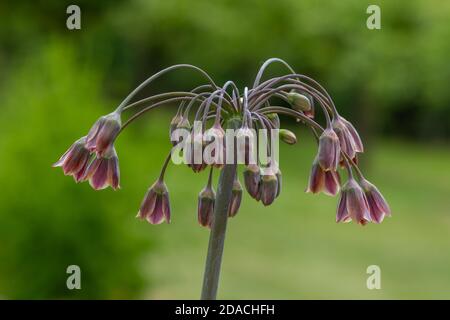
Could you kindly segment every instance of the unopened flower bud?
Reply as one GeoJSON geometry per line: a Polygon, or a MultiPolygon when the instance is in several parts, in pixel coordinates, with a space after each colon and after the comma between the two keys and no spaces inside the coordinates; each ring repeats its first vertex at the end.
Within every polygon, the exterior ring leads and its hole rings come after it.
{"type": "Polygon", "coordinates": [[[271,113],[266,115],[269,120],[273,125],[275,129],[279,129],[280,127],[280,121],[279,117],[277,113],[271,113]]]}
{"type": "Polygon", "coordinates": [[[215,196],[215,192],[209,184],[199,193],[198,202],[198,221],[202,226],[207,227],[211,227],[214,212],[215,196]]]}
{"type": "Polygon", "coordinates": [[[247,191],[251,197],[256,199],[258,195],[260,180],[261,178],[260,173],[260,169],[257,165],[253,164],[247,166],[243,173],[244,177],[244,184],[246,188],[247,191]]]}
{"type": "Polygon", "coordinates": [[[169,198],[169,193],[167,187],[163,181],[158,179],[149,189],[146,194],[142,203],[139,211],[137,217],[141,219],[146,219],[149,223],[154,224],[160,224],[165,221],[165,222],[170,223],[170,214],[171,212],[169,198]]]}
{"type": "Polygon", "coordinates": [[[236,177],[233,183],[232,194],[231,200],[228,211],[228,217],[234,217],[238,212],[241,203],[242,195],[242,187],[239,181],[236,175],[236,177]]]}
{"type": "Polygon", "coordinates": [[[172,118],[169,128],[169,138],[170,138],[173,145],[177,144],[176,143],[176,141],[172,141],[172,135],[175,130],[176,130],[183,119],[182,115],[178,113],[172,118]]]}
{"type": "Polygon", "coordinates": [[[332,170],[335,171],[337,170],[340,159],[340,144],[339,139],[336,133],[330,128],[326,128],[323,132],[319,139],[318,161],[323,170],[326,171],[332,170]]]}
{"type": "Polygon", "coordinates": [[[93,189],[100,190],[110,186],[115,190],[121,187],[119,186],[120,179],[119,162],[115,148],[112,145],[102,156],[98,156],[91,162],[89,164],[80,180],[88,180],[93,189]]]}
{"type": "MultiPolygon", "coordinates": [[[[181,116],[181,117],[177,125],[172,132],[172,127],[170,128],[171,134],[170,138],[172,145],[176,145],[181,142],[180,141],[182,136],[184,136],[179,132],[177,132],[181,134],[176,135],[172,135],[175,130],[186,130],[189,132],[192,130],[191,125],[188,119],[181,116]]],[[[178,120],[179,119],[174,119],[177,117],[176,115],[172,122],[177,122],[178,120]]],[[[188,143],[185,141],[183,141],[183,144],[188,143]]],[[[184,145],[180,145],[180,147],[182,146],[184,145]]]]}
{"type": "Polygon", "coordinates": [[[107,115],[100,117],[92,127],[89,132],[86,139],[86,147],[91,151],[95,151],[97,155],[102,156],[113,144],[121,128],[121,118],[119,113],[114,112],[107,115]]]}
{"type": "Polygon", "coordinates": [[[391,215],[391,211],[389,206],[387,202],[379,191],[375,185],[364,179],[360,180],[360,184],[366,196],[369,207],[370,214],[372,221],[377,223],[381,223],[386,215],[389,216],[391,215]]]}
{"type": "Polygon", "coordinates": [[[302,94],[299,93],[294,90],[291,90],[287,95],[288,100],[294,110],[298,111],[305,112],[311,111],[312,107],[312,105],[311,101],[306,95],[302,94]]]}
{"type": "Polygon", "coordinates": [[[297,138],[295,134],[289,130],[285,129],[281,129],[280,128],[279,133],[281,140],[287,144],[292,145],[296,143],[297,142],[297,138]]]}
{"type": "Polygon", "coordinates": [[[80,181],[89,162],[90,156],[90,151],[85,147],[86,137],[83,137],[73,143],[73,144],[61,157],[52,167],[62,167],[63,171],[65,175],[72,175],[77,183],[80,181]]]}
{"type": "Polygon", "coordinates": [[[275,174],[269,173],[271,174],[265,174],[261,176],[260,189],[261,187],[261,202],[266,206],[272,204],[275,199],[277,195],[278,189],[278,183],[277,178],[275,174]]]}
{"type": "Polygon", "coordinates": [[[343,187],[341,193],[340,199],[338,205],[336,219],[337,222],[347,222],[352,220],[357,223],[363,225],[372,220],[370,216],[369,205],[363,190],[353,178],[350,178],[343,187]]]}

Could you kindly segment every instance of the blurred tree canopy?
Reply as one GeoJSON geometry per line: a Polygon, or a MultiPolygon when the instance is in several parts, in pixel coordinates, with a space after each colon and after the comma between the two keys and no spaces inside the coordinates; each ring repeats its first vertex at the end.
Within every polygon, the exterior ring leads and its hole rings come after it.
{"type": "MultiPolygon", "coordinates": [[[[4,27],[0,31],[2,46],[0,64],[8,70],[12,60],[20,63],[21,56],[26,55],[45,44],[49,36],[55,34],[62,38],[70,39],[81,57],[107,68],[109,78],[115,80],[105,82],[103,89],[115,97],[120,98],[136,83],[163,67],[177,63],[191,63],[203,67],[221,82],[233,78],[242,86],[250,83],[257,67],[267,58],[275,56],[285,59],[300,72],[311,75],[327,85],[340,107],[350,117],[357,117],[365,128],[389,134],[399,134],[411,138],[424,138],[448,139],[450,131],[450,92],[445,88],[450,76],[450,68],[447,62],[450,51],[450,2],[435,0],[366,1],[352,0],[343,2],[333,1],[258,0],[238,1],[135,0],[131,1],[78,1],[82,14],[82,30],[69,32],[65,27],[67,1],[39,1],[21,5],[9,0],[2,4],[4,27]],[[366,29],[367,8],[372,3],[381,7],[381,30],[366,29]],[[13,56],[12,52],[22,53],[13,56]]],[[[198,79],[187,73],[168,77],[158,83],[160,88],[193,86],[198,79]]]]}
{"type": "MultiPolygon", "coordinates": [[[[232,1],[188,0],[76,1],[81,10],[81,30],[69,31],[66,27],[66,8],[73,2],[55,0],[19,1],[3,0],[0,5],[0,180],[3,186],[0,196],[0,296],[12,297],[59,298],[66,297],[97,298],[136,297],[144,286],[140,261],[152,245],[141,235],[149,230],[129,222],[126,204],[130,197],[138,204],[142,195],[141,185],[152,182],[131,169],[132,163],[121,167],[137,185],[127,187],[129,191],[118,195],[109,190],[94,194],[87,185],[75,185],[50,166],[79,134],[87,130],[96,117],[112,109],[137,83],[166,66],[178,63],[190,63],[202,67],[221,83],[231,78],[241,86],[252,84],[258,66],[267,58],[280,57],[289,62],[297,71],[314,77],[327,87],[346,118],[357,118],[364,137],[372,134],[399,135],[412,139],[448,141],[450,134],[450,92],[447,88],[450,75],[448,60],[450,53],[450,2],[437,0],[364,1],[264,0],[232,1]],[[69,292],[65,287],[66,266],[79,263],[87,283],[86,290],[69,292]],[[381,30],[366,29],[367,8],[371,3],[381,6],[381,30]],[[22,272],[35,269],[33,274],[22,272]]],[[[156,81],[147,92],[175,88],[185,89],[198,85],[199,77],[189,72],[181,72],[156,81]]],[[[129,135],[126,148],[137,151],[138,146],[129,135]]],[[[281,66],[272,66],[269,72],[281,72],[281,66]]]]}

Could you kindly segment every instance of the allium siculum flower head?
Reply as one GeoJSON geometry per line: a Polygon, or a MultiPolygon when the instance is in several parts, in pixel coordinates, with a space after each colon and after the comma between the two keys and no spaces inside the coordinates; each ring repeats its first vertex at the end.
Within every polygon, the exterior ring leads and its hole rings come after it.
{"type": "Polygon", "coordinates": [[[336,222],[348,222],[352,220],[359,224],[364,225],[372,221],[370,213],[369,205],[365,194],[363,190],[360,186],[354,179],[355,178],[350,177],[348,181],[343,186],[338,204],[337,211],[336,222]]]}
{"type": "Polygon", "coordinates": [[[85,147],[86,137],[82,137],[73,143],[73,144],[61,157],[52,167],[62,167],[63,171],[65,175],[72,175],[77,183],[82,179],[85,170],[89,162],[90,156],[90,151],[85,147]]]}
{"type": "Polygon", "coordinates": [[[242,197],[242,188],[241,184],[236,175],[236,177],[233,183],[232,194],[232,196],[228,211],[228,217],[234,217],[238,212],[241,203],[242,197]]]}
{"type": "Polygon", "coordinates": [[[314,193],[324,192],[325,194],[333,196],[337,194],[340,188],[340,177],[338,172],[333,170],[324,171],[322,167],[320,166],[318,158],[316,157],[313,163],[310,174],[308,186],[306,192],[314,193]]]}
{"type": "Polygon", "coordinates": [[[205,227],[211,227],[214,211],[215,197],[215,193],[210,184],[209,184],[199,193],[198,200],[198,220],[199,224],[205,227]]]}
{"type": "Polygon", "coordinates": [[[363,152],[363,147],[362,142],[357,132],[351,123],[339,116],[338,116],[333,119],[332,124],[333,129],[337,135],[340,142],[340,146],[343,152],[345,152],[351,159],[355,158],[356,154],[363,152]]]}
{"type": "Polygon", "coordinates": [[[162,179],[158,179],[148,190],[143,200],[139,211],[137,217],[141,219],[146,219],[149,223],[154,224],[160,224],[163,222],[170,223],[170,216],[171,212],[169,198],[169,193],[166,185],[162,179]]]}
{"type": "Polygon", "coordinates": [[[275,174],[270,170],[266,170],[269,172],[267,172],[261,176],[260,187],[260,198],[262,203],[266,206],[272,204],[275,199],[277,195],[278,189],[278,183],[276,174],[275,174]]]}
{"type": "Polygon", "coordinates": [[[365,179],[360,180],[360,186],[361,186],[366,196],[367,201],[369,206],[370,216],[373,222],[381,223],[386,215],[391,217],[391,211],[389,206],[387,202],[379,191],[377,187],[365,179]]]}
{"type": "Polygon", "coordinates": [[[246,188],[247,191],[251,197],[258,200],[259,187],[261,178],[260,172],[260,168],[255,164],[249,164],[245,169],[243,173],[244,177],[244,184],[246,188]]]}
{"type": "Polygon", "coordinates": [[[120,188],[120,177],[119,162],[116,151],[113,145],[111,145],[108,150],[104,152],[102,156],[96,156],[89,164],[80,180],[89,180],[90,185],[96,190],[106,189],[109,185],[115,190],[120,188]]]}
{"type": "Polygon", "coordinates": [[[292,145],[297,143],[297,138],[295,134],[289,130],[285,129],[280,129],[279,131],[280,139],[287,144],[292,145]]]}
{"type": "Polygon", "coordinates": [[[340,144],[339,139],[336,133],[330,128],[326,128],[323,132],[319,139],[318,161],[321,168],[325,171],[330,171],[328,170],[336,171],[340,160],[340,144]]]}
{"type": "Polygon", "coordinates": [[[114,142],[121,128],[121,118],[119,112],[113,112],[109,114],[101,117],[100,117],[92,127],[89,132],[86,139],[86,147],[91,151],[95,151],[97,155],[101,156],[110,149],[114,142]]]}

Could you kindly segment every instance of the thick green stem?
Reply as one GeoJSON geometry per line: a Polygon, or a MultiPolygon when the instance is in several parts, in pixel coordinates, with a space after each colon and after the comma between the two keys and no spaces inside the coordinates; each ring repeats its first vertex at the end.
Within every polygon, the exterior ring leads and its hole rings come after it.
{"type": "MultiPolygon", "coordinates": [[[[236,164],[225,164],[221,172],[218,184],[214,210],[214,215],[210,235],[204,275],[202,292],[201,297],[202,300],[215,300],[216,298],[220,274],[221,264],[227,225],[228,213],[228,209],[231,201],[233,182],[235,177],[237,166],[236,164]]],[[[240,124],[238,121],[231,121],[227,124],[229,128],[235,129],[239,128],[240,124]]]]}

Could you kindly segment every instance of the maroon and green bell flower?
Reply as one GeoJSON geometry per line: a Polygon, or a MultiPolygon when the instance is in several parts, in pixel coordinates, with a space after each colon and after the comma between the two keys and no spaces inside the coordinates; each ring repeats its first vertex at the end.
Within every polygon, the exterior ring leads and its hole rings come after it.
{"type": "Polygon", "coordinates": [[[84,173],[80,180],[80,181],[84,181],[89,180],[90,185],[96,190],[106,189],[109,185],[115,190],[120,188],[120,177],[119,162],[116,151],[113,145],[111,145],[108,150],[104,152],[102,156],[97,155],[89,164],[86,168],[84,173]]]}
{"type": "Polygon", "coordinates": [[[139,211],[137,216],[138,218],[147,220],[150,224],[160,224],[164,222],[170,223],[171,216],[171,212],[169,198],[169,193],[166,185],[162,179],[158,179],[148,190],[143,200],[139,211]]]}
{"type": "Polygon", "coordinates": [[[55,164],[53,164],[53,167],[61,167],[65,175],[72,175],[77,183],[82,179],[86,168],[89,162],[90,156],[90,151],[85,147],[86,137],[82,137],[73,143],[71,147],[67,150],[55,164]]]}
{"type": "Polygon", "coordinates": [[[319,139],[318,160],[321,167],[324,171],[336,171],[340,160],[340,144],[339,139],[336,133],[330,128],[326,128],[323,132],[319,139]]]}
{"type": "Polygon", "coordinates": [[[317,156],[313,163],[310,174],[308,186],[305,192],[314,193],[318,193],[323,192],[328,195],[332,196],[336,195],[339,191],[340,187],[340,176],[338,172],[333,170],[324,171],[319,162],[317,156]]]}
{"type": "Polygon", "coordinates": [[[371,218],[373,222],[380,223],[382,222],[385,216],[390,216],[391,212],[390,208],[387,202],[376,186],[371,183],[365,179],[360,180],[360,186],[361,186],[366,196],[367,201],[369,205],[369,209],[371,218]]]}
{"type": "Polygon", "coordinates": [[[211,227],[213,217],[215,200],[215,193],[210,184],[209,184],[199,193],[198,200],[198,220],[199,224],[205,227],[211,227]]]}
{"type": "Polygon", "coordinates": [[[231,200],[229,205],[228,212],[228,217],[233,217],[238,213],[240,206],[242,198],[242,193],[243,193],[241,184],[238,179],[236,174],[233,184],[231,200]]]}
{"type": "Polygon", "coordinates": [[[342,151],[346,153],[351,159],[355,158],[357,153],[363,152],[363,146],[359,135],[351,123],[346,120],[341,116],[337,116],[332,122],[333,129],[337,135],[339,140],[342,151]]]}
{"type": "Polygon", "coordinates": [[[367,200],[366,196],[363,190],[360,186],[354,179],[355,178],[350,177],[348,181],[344,185],[342,188],[340,198],[338,203],[336,219],[337,222],[346,222],[353,221],[359,224],[364,225],[372,221],[370,214],[369,204],[367,200]]]}
{"type": "Polygon", "coordinates": [[[247,191],[252,198],[257,199],[258,195],[261,177],[260,172],[260,167],[254,164],[251,164],[246,167],[243,173],[244,179],[244,184],[247,191]]]}
{"type": "Polygon", "coordinates": [[[121,118],[119,112],[113,112],[109,114],[101,117],[100,117],[92,127],[89,132],[86,139],[86,147],[92,152],[96,152],[98,156],[102,156],[113,144],[121,128],[121,118]]]}
{"type": "Polygon", "coordinates": [[[277,195],[278,189],[278,183],[276,174],[275,174],[271,172],[268,172],[262,175],[261,174],[260,187],[259,185],[260,191],[260,199],[264,206],[267,206],[273,203],[277,195]]]}

